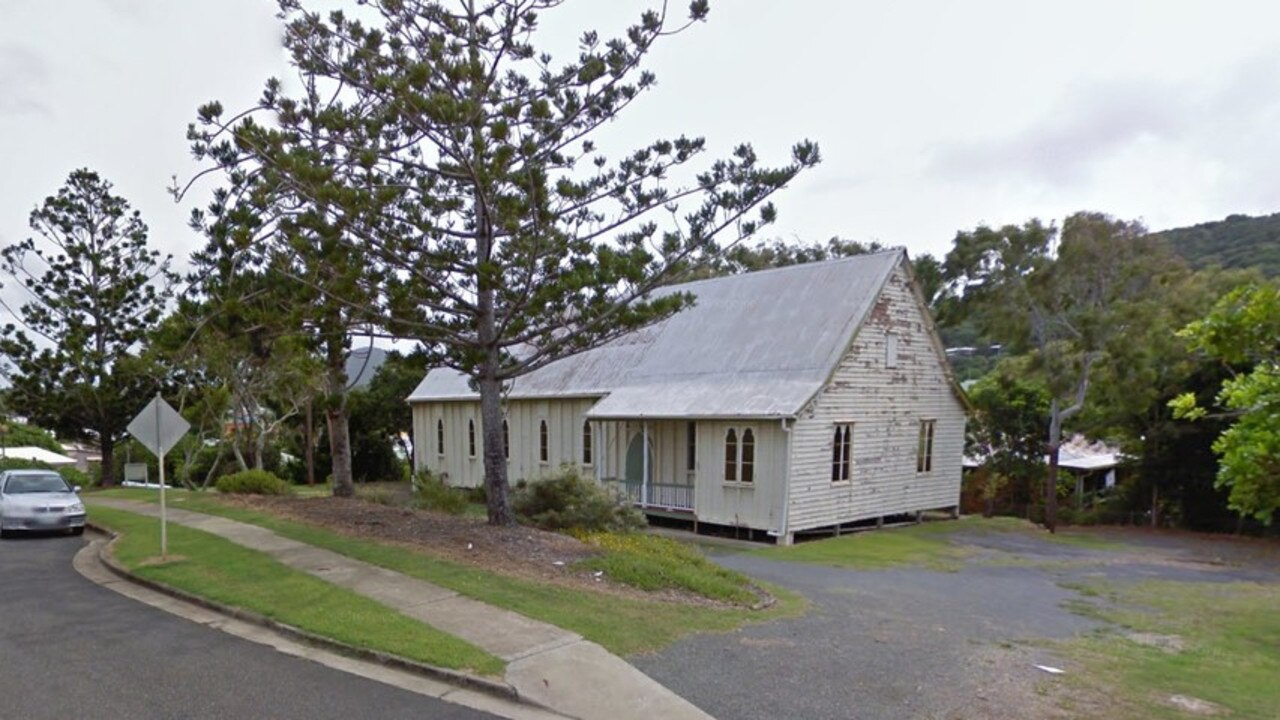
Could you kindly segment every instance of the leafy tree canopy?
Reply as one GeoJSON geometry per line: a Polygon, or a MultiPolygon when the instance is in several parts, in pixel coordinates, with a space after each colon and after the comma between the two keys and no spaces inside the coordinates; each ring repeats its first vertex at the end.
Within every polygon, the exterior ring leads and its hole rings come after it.
{"type": "Polygon", "coordinates": [[[635,25],[614,39],[583,31],[576,59],[560,63],[533,44],[541,15],[562,5],[560,0],[372,0],[365,21],[337,11],[325,15],[306,9],[299,0],[280,0],[286,46],[301,77],[302,98],[288,97],[279,81],[269,81],[257,110],[273,119],[270,125],[257,122],[252,111],[225,120],[220,104],[206,105],[190,134],[196,153],[233,177],[232,202],[247,197],[249,212],[299,213],[306,227],[326,239],[360,248],[362,290],[352,298],[334,291],[390,333],[422,342],[432,361],[470,375],[480,393],[490,522],[513,524],[501,438],[501,395],[506,382],[568,355],[587,350],[676,312],[691,300],[685,296],[651,294],[687,263],[754,234],[777,216],[768,198],[820,158],[816,144],[800,142],[787,165],[766,167],[749,144],[695,170],[692,164],[707,152],[702,137],[662,137],[629,152],[606,152],[598,132],[657,83],[643,62],[656,43],[707,17],[706,0],[691,2],[685,22],[669,16],[666,5],[643,13],[635,25]]]}
{"type": "MultiPolygon", "coordinates": [[[[1269,525],[1280,510],[1280,284],[1272,283],[1242,287],[1224,296],[1206,317],[1190,324],[1180,333],[1193,347],[1237,370],[1234,376],[1223,383],[1215,401],[1236,421],[1215,440],[1213,449],[1220,456],[1219,485],[1230,488],[1229,501],[1233,509],[1269,525]]],[[[1206,417],[1207,410],[1197,404],[1194,394],[1186,393],[1173,400],[1171,405],[1179,417],[1194,419],[1206,417]]]]}
{"type": "Polygon", "coordinates": [[[65,185],[30,214],[30,227],[39,236],[0,249],[0,266],[11,278],[10,287],[20,289],[26,298],[15,314],[21,326],[9,324],[0,331],[0,349],[12,387],[7,395],[11,409],[70,438],[97,440],[103,453],[104,485],[114,482],[111,458],[114,446],[129,422],[157,389],[160,381],[136,355],[142,342],[163,313],[175,277],[169,269],[170,258],[148,247],[146,226],[127,201],[111,193],[112,184],[87,169],[72,172],[65,185]]]}

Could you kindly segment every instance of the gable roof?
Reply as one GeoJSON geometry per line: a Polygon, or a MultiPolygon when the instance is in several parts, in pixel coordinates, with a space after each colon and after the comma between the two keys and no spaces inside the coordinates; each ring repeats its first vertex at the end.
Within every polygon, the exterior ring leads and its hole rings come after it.
{"type": "MultiPolygon", "coordinates": [[[[639,330],[599,348],[556,361],[513,382],[509,398],[603,397],[588,414],[592,419],[671,418],[793,417],[823,387],[895,268],[905,261],[905,251],[894,250],[831,261],[804,264],[665,287],[660,293],[687,292],[696,296],[696,304],[661,322],[639,330]]],[[[433,369],[408,399],[412,402],[477,399],[465,376],[450,369],[433,369]]]]}

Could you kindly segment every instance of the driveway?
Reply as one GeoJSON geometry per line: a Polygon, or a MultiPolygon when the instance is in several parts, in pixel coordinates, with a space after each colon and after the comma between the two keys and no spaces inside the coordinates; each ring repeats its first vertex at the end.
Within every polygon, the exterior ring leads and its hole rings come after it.
{"type": "Polygon", "coordinates": [[[1257,579],[1280,581],[1280,568],[1226,563],[1217,551],[1163,537],[1142,545],[1141,534],[1117,537],[1134,547],[1130,552],[1103,551],[1049,543],[1019,532],[953,537],[972,551],[972,558],[958,573],[908,569],[857,571],[769,560],[742,554],[718,554],[714,559],[726,566],[799,592],[812,600],[812,610],[804,617],[751,626],[729,634],[692,636],[656,654],[631,659],[639,668],[718,718],[767,719],[785,717],[820,719],[1017,718],[1056,716],[1051,702],[1037,687],[1052,678],[1035,665],[1059,666],[1063,661],[1033,641],[1070,637],[1098,627],[1094,621],[1067,611],[1063,604],[1079,595],[1061,586],[1096,578],[1135,577],[1198,581],[1257,579]]]}
{"type": "Polygon", "coordinates": [[[72,567],[72,557],[84,544],[79,537],[34,537],[0,541],[0,717],[32,719],[78,717],[149,719],[154,718],[270,718],[306,720],[365,718],[425,718],[478,719],[492,716],[367,680],[271,650],[135,602],[82,578],[72,567]]]}

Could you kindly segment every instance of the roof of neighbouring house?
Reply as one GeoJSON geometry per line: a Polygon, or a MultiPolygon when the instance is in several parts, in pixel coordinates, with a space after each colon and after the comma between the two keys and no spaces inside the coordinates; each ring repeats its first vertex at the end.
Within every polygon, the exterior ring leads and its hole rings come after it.
{"type": "Polygon", "coordinates": [[[0,448],[0,458],[10,458],[40,462],[50,466],[73,465],[77,462],[72,458],[43,448],[31,446],[0,448]]]}
{"type": "MultiPolygon", "coordinates": [[[[895,268],[905,257],[904,250],[891,251],[698,281],[662,289],[659,294],[686,292],[696,296],[696,304],[661,322],[639,330],[599,348],[554,362],[514,381],[507,396],[514,399],[601,397],[589,413],[592,419],[775,417],[793,417],[824,385],[895,268]]],[[[451,369],[432,369],[409,398],[410,402],[477,399],[465,376],[451,369]]]]}
{"type": "Polygon", "coordinates": [[[1092,441],[1082,435],[1077,434],[1063,442],[1059,449],[1059,467],[1085,471],[1108,469],[1119,466],[1124,461],[1124,456],[1120,449],[1101,441],[1092,441]]]}

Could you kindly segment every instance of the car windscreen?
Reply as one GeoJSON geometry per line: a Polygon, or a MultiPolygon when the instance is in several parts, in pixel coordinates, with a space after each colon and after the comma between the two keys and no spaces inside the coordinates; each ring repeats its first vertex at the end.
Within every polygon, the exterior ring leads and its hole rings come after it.
{"type": "Polygon", "coordinates": [[[18,494],[56,492],[68,492],[69,488],[59,475],[51,473],[38,475],[19,475],[9,477],[4,488],[4,494],[18,494]]]}

